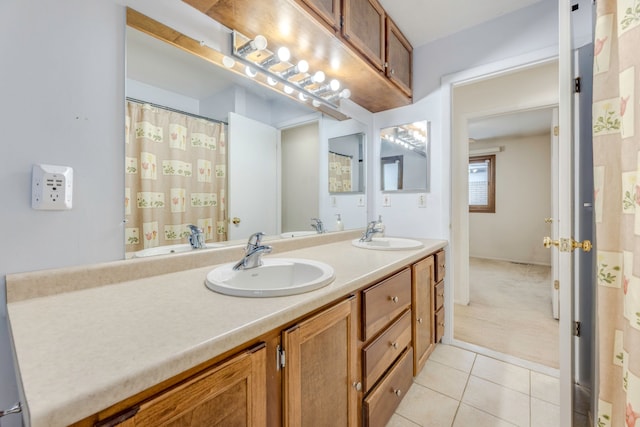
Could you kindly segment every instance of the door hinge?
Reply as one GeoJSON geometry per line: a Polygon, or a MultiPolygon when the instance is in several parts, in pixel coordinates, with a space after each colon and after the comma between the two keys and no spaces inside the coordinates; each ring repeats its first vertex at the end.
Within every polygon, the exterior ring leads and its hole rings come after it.
{"type": "Polygon", "coordinates": [[[277,358],[276,362],[276,366],[278,371],[285,367],[286,363],[286,355],[284,349],[280,346],[282,345],[277,345],[276,350],[276,358],[277,358]]]}
{"type": "Polygon", "coordinates": [[[555,290],[559,290],[560,284],[559,280],[554,280],[554,288],[555,290]]]}
{"type": "Polygon", "coordinates": [[[576,77],[574,80],[574,92],[576,93],[580,93],[581,91],[581,79],[580,77],[576,77]]]}
{"type": "Polygon", "coordinates": [[[580,337],[581,335],[581,323],[580,321],[576,321],[575,323],[575,327],[574,334],[576,337],[580,337]]]}

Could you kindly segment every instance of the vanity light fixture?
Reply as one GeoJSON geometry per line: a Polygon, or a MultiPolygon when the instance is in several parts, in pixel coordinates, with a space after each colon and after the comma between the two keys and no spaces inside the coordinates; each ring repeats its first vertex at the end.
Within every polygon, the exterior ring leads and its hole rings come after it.
{"type": "Polygon", "coordinates": [[[245,65],[245,73],[250,77],[254,78],[259,73],[263,75],[262,80],[266,80],[268,84],[275,87],[280,82],[283,86],[282,91],[291,96],[297,89],[299,101],[305,102],[310,99],[314,107],[328,106],[333,109],[338,109],[338,100],[349,98],[351,92],[347,89],[340,91],[341,86],[339,80],[333,79],[328,83],[324,83],[327,77],[321,69],[309,75],[309,63],[304,60],[294,63],[291,58],[291,51],[286,47],[280,47],[274,52],[267,49],[268,42],[264,36],[259,35],[252,39],[234,30],[232,34],[231,53],[235,59],[245,65]]]}

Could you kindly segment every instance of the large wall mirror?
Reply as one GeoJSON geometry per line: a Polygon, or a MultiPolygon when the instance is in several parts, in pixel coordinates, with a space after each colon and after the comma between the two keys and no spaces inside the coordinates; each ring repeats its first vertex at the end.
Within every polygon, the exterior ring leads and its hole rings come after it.
{"type": "Polygon", "coordinates": [[[385,128],[380,131],[381,147],[380,152],[381,190],[387,192],[397,192],[401,191],[412,192],[429,192],[430,158],[430,135],[429,122],[421,121],[385,128]]]}
{"type": "Polygon", "coordinates": [[[229,241],[239,243],[252,233],[259,231],[276,236],[291,229],[311,230],[311,217],[321,217],[323,197],[318,180],[324,176],[318,154],[325,151],[329,141],[320,140],[325,117],[314,109],[233,72],[129,26],[127,30],[126,86],[127,110],[135,108],[136,112],[127,116],[128,144],[142,136],[146,145],[135,155],[126,154],[126,171],[143,183],[141,188],[126,185],[127,210],[138,208],[161,212],[159,218],[135,223],[127,216],[126,253],[128,257],[188,250],[188,224],[193,223],[204,230],[209,247],[229,241]],[[302,168],[313,177],[297,177],[301,162],[283,160],[281,148],[294,147],[286,140],[296,140],[295,148],[288,148],[290,158],[319,159],[302,168]],[[302,194],[316,203],[304,203],[310,209],[297,209],[291,201],[291,187],[282,188],[291,183],[299,185],[294,194],[302,194]],[[198,153],[191,159],[186,153],[191,149],[213,155],[207,161],[198,153]],[[162,146],[173,156],[171,160],[165,160],[165,154],[155,151],[162,146]],[[164,114],[166,109],[168,118],[155,119],[155,115],[164,114]],[[297,133],[296,128],[304,129],[304,139],[297,133]],[[192,187],[182,184],[186,179],[193,181],[192,187]],[[181,118],[173,120],[176,113],[181,118]]]}
{"type": "Polygon", "coordinates": [[[329,193],[336,195],[350,193],[364,193],[365,189],[365,167],[364,169],[365,133],[360,133],[331,138],[328,141],[329,146],[328,159],[329,168],[328,172],[329,180],[329,193]]]}

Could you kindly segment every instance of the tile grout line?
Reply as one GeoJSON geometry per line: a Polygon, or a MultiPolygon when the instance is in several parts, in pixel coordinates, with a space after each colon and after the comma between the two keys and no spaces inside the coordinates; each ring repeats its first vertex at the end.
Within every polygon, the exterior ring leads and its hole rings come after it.
{"type": "Polygon", "coordinates": [[[458,415],[465,393],[467,389],[473,368],[477,359],[478,354],[474,352],[474,356],[473,361],[469,370],[463,391],[458,401],[458,405],[451,424],[453,426],[458,415]]]}

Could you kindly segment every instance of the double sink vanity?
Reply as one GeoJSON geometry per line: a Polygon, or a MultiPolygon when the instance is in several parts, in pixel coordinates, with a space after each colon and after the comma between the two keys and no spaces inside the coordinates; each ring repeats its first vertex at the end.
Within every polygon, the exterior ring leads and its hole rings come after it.
{"type": "Polygon", "coordinates": [[[74,426],[245,425],[261,426],[338,425],[385,425],[444,331],[443,300],[446,241],[377,238],[361,243],[357,231],[348,231],[270,241],[272,253],[264,254],[262,267],[232,270],[246,249],[242,246],[231,246],[87,266],[7,275],[8,314],[18,371],[26,426],[74,426]]]}

